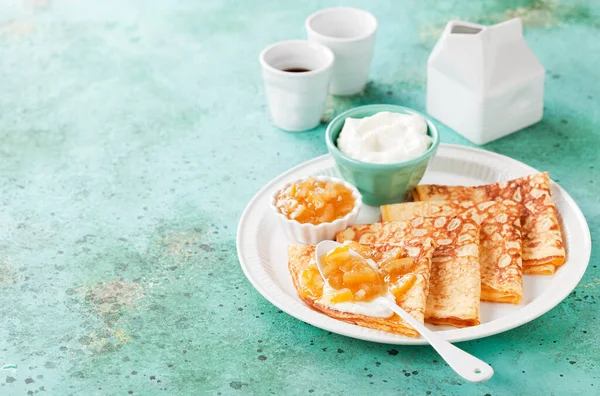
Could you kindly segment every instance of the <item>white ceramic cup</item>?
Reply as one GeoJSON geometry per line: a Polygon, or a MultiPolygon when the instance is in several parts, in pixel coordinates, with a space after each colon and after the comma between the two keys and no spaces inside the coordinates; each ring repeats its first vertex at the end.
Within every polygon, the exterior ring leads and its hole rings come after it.
{"type": "Polygon", "coordinates": [[[335,62],[332,80],[330,87],[330,92],[335,95],[352,95],[361,92],[367,83],[377,28],[378,24],[376,18],[369,12],[355,8],[341,7],[323,9],[311,15],[306,19],[305,24],[309,41],[323,44],[332,50],[335,55],[335,62]]]}
{"type": "Polygon", "coordinates": [[[289,131],[301,131],[313,129],[318,126],[325,108],[334,62],[334,54],[325,46],[303,40],[281,41],[264,49],[259,56],[266,93],[273,122],[280,128],[289,131]],[[296,68],[308,69],[308,72],[287,72],[283,70],[296,68]]]}

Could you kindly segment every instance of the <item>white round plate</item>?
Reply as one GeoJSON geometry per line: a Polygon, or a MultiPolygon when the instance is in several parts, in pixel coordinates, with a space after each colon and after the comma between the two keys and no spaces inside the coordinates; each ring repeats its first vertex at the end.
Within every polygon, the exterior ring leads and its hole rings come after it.
{"type": "MultiPolygon", "coordinates": [[[[391,344],[427,344],[423,338],[411,338],[366,328],[336,320],[309,308],[298,297],[287,268],[287,246],[292,243],[279,229],[269,206],[269,196],[282,185],[291,180],[310,175],[339,176],[333,160],[328,154],[301,164],[277,177],[258,192],[245,209],[240,221],[237,233],[237,250],[242,269],[254,287],[269,301],[283,311],[307,323],[326,330],[358,339],[391,344]]],[[[588,225],[581,211],[571,197],[557,184],[552,181],[551,192],[561,218],[562,229],[567,251],[567,262],[552,276],[524,276],[524,292],[521,304],[517,305],[482,302],[480,312],[481,325],[464,328],[427,325],[447,340],[453,342],[477,339],[509,330],[533,320],[556,306],[575,288],[587,268],[591,251],[591,240],[588,225]]],[[[508,157],[483,150],[455,145],[441,144],[436,156],[432,160],[422,181],[423,184],[477,185],[509,180],[538,172],[536,169],[508,157]]],[[[380,214],[379,208],[364,205],[356,224],[378,222],[380,214]]]]}

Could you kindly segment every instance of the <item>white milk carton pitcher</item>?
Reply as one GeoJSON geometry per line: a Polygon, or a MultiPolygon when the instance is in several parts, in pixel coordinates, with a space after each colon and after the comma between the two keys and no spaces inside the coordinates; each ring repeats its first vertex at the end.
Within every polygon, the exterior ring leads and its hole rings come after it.
{"type": "Polygon", "coordinates": [[[487,26],[450,20],[428,59],[427,92],[427,112],[468,139],[477,144],[484,144],[526,127],[539,121],[543,114],[543,97],[545,70],[525,41],[522,34],[522,22],[518,17],[492,26],[487,26]]]}

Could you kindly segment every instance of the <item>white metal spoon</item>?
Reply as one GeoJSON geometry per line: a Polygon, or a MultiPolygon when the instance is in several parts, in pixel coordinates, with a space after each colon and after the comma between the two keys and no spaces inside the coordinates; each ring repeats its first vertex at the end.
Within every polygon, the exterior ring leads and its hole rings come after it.
{"type": "MultiPolygon", "coordinates": [[[[462,350],[443,339],[430,330],[393,302],[381,297],[372,300],[389,308],[419,332],[439,354],[455,372],[465,379],[471,382],[481,382],[490,379],[494,373],[492,367],[479,359],[462,350]]],[[[323,279],[328,282],[323,273],[320,258],[333,249],[344,245],[333,241],[322,241],[317,245],[315,253],[317,265],[323,279]]],[[[357,253],[350,249],[352,255],[359,256],[357,253]]]]}

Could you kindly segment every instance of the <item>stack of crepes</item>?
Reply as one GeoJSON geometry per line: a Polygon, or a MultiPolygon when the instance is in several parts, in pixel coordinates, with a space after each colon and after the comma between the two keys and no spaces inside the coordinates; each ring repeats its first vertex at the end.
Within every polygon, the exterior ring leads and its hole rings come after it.
{"type": "MultiPolygon", "coordinates": [[[[411,301],[396,301],[421,322],[459,327],[471,326],[480,324],[479,309],[480,301],[519,304],[523,294],[523,274],[552,274],[565,260],[565,252],[556,209],[551,197],[548,173],[539,173],[511,181],[476,187],[420,185],[413,192],[414,202],[381,206],[382,223],[352,226],[337,234],[337,242],[354,241],[378,251],[402,249],[417,262],[420,281],[412,286],[410,294],[419,296],[411,301]]],[[[313,246],[292,245],[289,249],[289,269],[300,297],[310,306],[338,319],[368,327],[416,337],[417,332],[395,315],[385,319],[349,314],[327,308],[319,303],[321,296],[318,290],[308,294],[302,286],[309,268],[315,267],[313,246]]]]}
{"type": "MultiPolygon", "coordinates": [[[[474,187],[431,185],[421,185],[416,187],[412,194],[414,201],[467,201],[478,202],[511,200],[516,203],[520,211],[522,238],[522,250],[523,272],[527,274],[552,275],[565,261],[565,251],[556,208],[551,196],[549,174],[544,172],[505,182],[474,187]]],[[[391,208],[391,212],[399,213],[401,210],[391,208]]],[[[391,216],[387,221],[396,221],[391,216]]]]}

